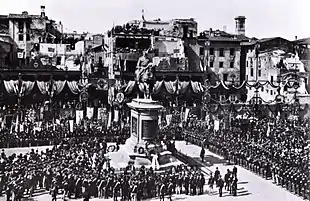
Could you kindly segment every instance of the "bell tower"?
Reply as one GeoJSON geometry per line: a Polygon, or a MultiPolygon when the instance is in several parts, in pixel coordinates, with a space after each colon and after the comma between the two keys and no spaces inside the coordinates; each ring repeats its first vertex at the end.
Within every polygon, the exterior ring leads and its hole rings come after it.
{"type": "Polygon", "coordinates": [[[235,16],[235,21],[236,27],[235,31],[237,35],[245,35],[245,21],[246,17],[244,16],[237,16],[236,18],[235,16]]]}

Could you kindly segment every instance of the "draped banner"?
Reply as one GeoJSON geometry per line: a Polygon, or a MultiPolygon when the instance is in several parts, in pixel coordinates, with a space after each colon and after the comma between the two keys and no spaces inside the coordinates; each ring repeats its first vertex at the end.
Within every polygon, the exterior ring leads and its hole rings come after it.
{"type": "Polygon", "coordinates": [[[173,94],[176,92],[176,82],[178,81],[165,81],[164,84],[168,93],[173,94]]]}
{"type": "Polygon", "coordinates": [[[112,118],[112,114],[110,110],[109,112],[108,119],[107,127],[108,129],[111,125],[112,118]]]}
{"type": "Polygon", "coordinates": [[[94,108],[92,107],[87,107],[87,110],[86,115],[88,119],[92,119],[94,114],[94,108]]]}
{"type": "Polygon", "coordinates": [[[20,93],[20,94],[29,95],[33,89],[35,84],[35,82],[29,81],[23,81],[22,83],[22,87],[20,93]]]}
{"type": "Polygon", "coordinates": [[[119,120],[119,110],[116,110],[115,108],[114,113],[114,122],[118,122],[119,120]]]}
{"type": "Polygon", "coordinates": [[[59,94],[63,89],[66,83],[66,81],[62,81],[58,80],[60,81],[54,81],[53,90],[55,92],[57,93],[55,94],[59,94]]]}
{"type": "Polygon", "coordinates": [[[186,107],[185,112],[184,120],[187,121],[190,110],[191,109],[187,108],[186,107]]]}
{"type": "Polygon", "coordinates": [[[73,94],[77,94],[81,91],[80,90],[78,86],[78,82],[76,81],[67,81],[67,84],[70,90],[73,94]]]}
{"type": "Polygon", "coordinates": [[[74,125],[74,120],[69,120],[69,130],[72,134],[74,125]]]}
{"type": "MultiPolygon", "coordinates": [[[[48,82],[42,81],[38,81],[36,82],[38,87],[40,91],[43,95],[47,95],[48,94],[50,90],[50,86],[51,82],[49,80],[48,82]]],[[[59,94],[63,89],[66,83],[66,81],[53,81],[53,87],[52,89],[55,94],[59,94]]]]}
{"type": "Polygon", "coordinates": [[[48,82],[41,81],[37,81],[36,83],[40,91],[43,95],[47,95],[47,94],[49,90],[49,86],[48,82]]]}
{"type": "Polygon", "coordinates": [[[219,120],[215,120],[214,123],[214,130],[217,131],[219,130],[219,126],[220,124],[219,120]]]}
{"type": "Polygon", "coordinates": [[[189,82],[187,81],[182,81],[184,82],[179,82],[178,84],[179,92],[180,94],[184,94],[188,88],[189,86],[189,82]]]}
{"type": "Polygon", "coordinates": [[[159,93],[161,88],[163,84],[163,81],[156,81],[156,82],[153,88],[153,93],[155,94],[159,93]]]}
{"type": "Polygon", "coordinates": [[[11,80],[9,81],[4,81],[4,85],[6,90],[9,94],[13,94],[17,95],[18,93],[18,80],[11,80]]]}
{"type": "Polygon", "coordinates": [[[77,110],[76,113],[76,124],[79,125],[80,125],[83,118],[83,110],[77,110]]]}

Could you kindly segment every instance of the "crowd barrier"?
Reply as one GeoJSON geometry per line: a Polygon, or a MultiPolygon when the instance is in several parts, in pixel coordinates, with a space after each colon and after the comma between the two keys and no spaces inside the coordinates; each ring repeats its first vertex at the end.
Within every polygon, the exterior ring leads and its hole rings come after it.
{"type": "MultiPolygon", "coordinates": [[[[247,158],[241,158],[235,155],[227,153],[221,148],[211,144],[209,145],[203,145],[212,152],[218,155],[223,157],[228,163],[232,163],[240,166],[245,168],[250,171],[266,179],[270,180],[272,179],[275,184],[284,188],[290,192],[302,197],[310,200],[310,187],[308,183],[306,183],[310,181],[300,181],[298,177],[295,177],[289,174],[284,174],[282,170],[276,169],[270,167],[270,168],[263,166],[259,163],[249,161],[247,158]]],[[[186,132],[186,137],[183,138],[188,142],[189,142],[198,146],[202,146],[203,142],[201,136],[192,135],[188,132],[186,132]]]]}

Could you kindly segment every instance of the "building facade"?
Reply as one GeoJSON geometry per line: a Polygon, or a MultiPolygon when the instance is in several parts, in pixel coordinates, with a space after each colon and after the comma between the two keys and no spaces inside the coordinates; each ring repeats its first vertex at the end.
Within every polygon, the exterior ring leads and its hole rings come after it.
{"type": "Polygon", "coordinates": [[[261,83],[256,87],[247,86],[248,96],[246,101],[250,101],[253,97],[259,96],[263,102],[268,103],[274,102],[279,95],[284,96],[284,101],[287,103],[294,101],[295,98],[307,96],[306,84],[307,80],[306,72],[304,66],[299,57],[293,43],[285,39],[278,37],[274,38],[265,38],[248,44],[248,50],[246,56],[246,79],[249,85],[255,86],[253,85],[258,82],[261,83]],[[294,83],[289,86],[292,81],[296,83],[298,87],[293,87],[294,83]]]}
{"type": "MultiPolygon", "coordinates": [[[[198,37],[198,41],[200,46],[199,55],[204,67],[204,71],[208,74],[207,78],[209,82],[213,81],[213,85],[222,82],[223,85],[232,86],[238,87],[243,81],[243,73],[241,69],[242,63],[241,64],[242,53],[241,48],[241,44],[250,40],[251,39],[245,36],[245,17],[241,16],[235,18],[236,22],[236,33],[232,34],[226,32],[221,30],[214,30],[210,29],[202,32],[198,37]]],[[[222,90],[213,91],[212,98],[218,101],[223,101],[232,99],[237,101],[245,101],[244,99],[245,91],[236,90],[228,91],[223,86],[222,90]]]]}
{"type": "Polygon", "coordinates": [[[18,50],[17,55],[18,61],[19,59],[18,65],[19,67],[23,66],[28,65],[31,57],[31,52],[34,47],[39,43],[60,43],[62,35],[63,29],[61,22],[57,23],[53,20],[48,18],[45,13],[45,6],[41,6],[41,13],[38,15],[31,15],[26,11],[22,12],[22,14],[18,14],[0,15],[0,22],[1,32],[9,35],[14,42],[18,50]]]}

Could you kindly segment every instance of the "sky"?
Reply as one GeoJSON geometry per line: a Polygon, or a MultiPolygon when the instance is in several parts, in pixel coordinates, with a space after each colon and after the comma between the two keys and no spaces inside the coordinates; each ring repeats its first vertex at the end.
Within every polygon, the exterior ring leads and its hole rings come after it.
{"type": "Polygon", "coordinates": [[[113,24],[118,25],[122,25],[131,20],[136,19],[141,19],[142,10],[144,10],[146,20],[156,19],[167,20],[177,18],[194,18],[198,23],[198,28],[199,32],[210,29],[222,29],[226,26],[229,33],[235,33],[235,24],[234,17],[241,15],[246,17],[246,35],[249,37],[255,37],[260,38],[277,36],[292,40],[296,37],[301,38],[310,37],[310,0],[186,0],[86,0],[2,0],[0,8],[0,14],[19,13],[26,10],[30,14],[40,14],[40,5],[46,5],[46,16],[57,21],[61,21],[64,26],[64,31],[71,31],[97,33],[103,33],[112,28],[113,24]]]}

